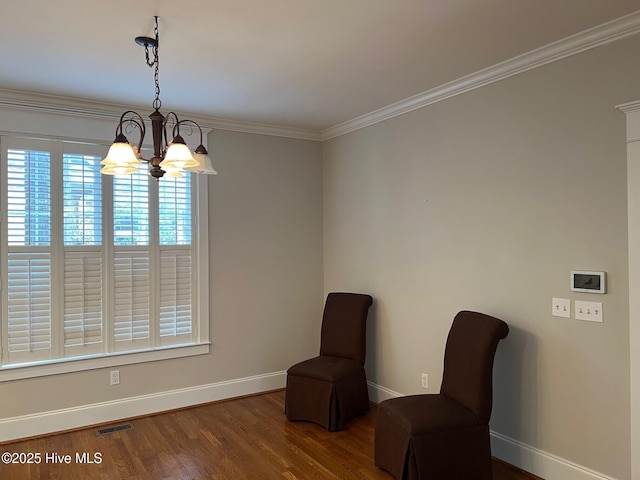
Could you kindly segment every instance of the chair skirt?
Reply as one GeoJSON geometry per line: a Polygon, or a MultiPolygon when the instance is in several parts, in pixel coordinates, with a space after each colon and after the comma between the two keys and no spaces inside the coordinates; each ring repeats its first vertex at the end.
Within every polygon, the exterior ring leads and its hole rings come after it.
{"type": "Polygon", "coordinates": [[[375,464],[388,472],[398,480],[492,480],[491,454],[488,425],[477,422],[466,426],[460,425],[454,429],[442,429],[438,428],[426,431],[412,424],[411,411],[408,417],[404,416],[403,408],[408,402],[403,402],[407,396],[382,402],[379,406],[375,434],[374,452],[375,464]]]}
{"type": "Polygon", "coordinates": [[[331,431],[342,430],[347,422],[353,417],[367,412],[370,408],[365,370],[362,368],[336,381],[332,381],[288,373],[285,400],[285,412],[288,420],[313,422],[331,431]]]}

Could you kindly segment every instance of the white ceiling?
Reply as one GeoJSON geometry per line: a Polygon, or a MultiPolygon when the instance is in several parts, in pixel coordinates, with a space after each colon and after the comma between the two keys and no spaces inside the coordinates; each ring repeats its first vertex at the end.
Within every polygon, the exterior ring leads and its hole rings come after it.
{"type": "Polygon", "coordinates": [[[133,41],[136,36],[153,36],[153,15],[160,15],[160,78],[162,110],[220,118],[320,131],[548,44],[638,10],[640,0],[178,0],[110,0],[101,2],[82,0],[4,0],[0,12],[0,88],[137,106],[150,106],[154,96],[153,71],[145,65],[144,50],[133,41]]]}

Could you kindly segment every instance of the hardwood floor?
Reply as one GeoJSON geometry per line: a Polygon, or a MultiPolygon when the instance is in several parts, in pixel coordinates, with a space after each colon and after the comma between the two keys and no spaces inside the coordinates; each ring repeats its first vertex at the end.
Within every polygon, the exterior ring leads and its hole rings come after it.
{"type": "MultiPolygon", "coordinates": [[[[285,479],[289,480],[316,479],[369,479],[391,480],[391,476],[376,467],[373,462],[373,440],[376,411],[375,405],[370,413],[352,420],[344,431],[331,433],[313,424],[302,422],[288,423],[283,413],[285,392],[278,391],[131,420],[134,429],[97,437],[93,428],[0,445],[0,454],[12,453],[18,462],[30,459],[32,464],[0,464],[0,480],[54,479],[72,480],[89,479],[173,480],[202,479],[285,479]]],[[[494,461],[494,480],[528,480],[536,478],[499,461],[494,461]]]]}

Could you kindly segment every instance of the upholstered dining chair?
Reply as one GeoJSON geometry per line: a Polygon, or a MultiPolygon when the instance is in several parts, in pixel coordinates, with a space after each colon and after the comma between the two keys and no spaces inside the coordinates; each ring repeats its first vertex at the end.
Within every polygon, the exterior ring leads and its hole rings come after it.
{"type": "Polygon", "coordinates": [[[364,366],[366,350],[366,322],[369,308],[372,304],[372,297],[364,294],[335,292],[327,296],[322,319],[320,349],[319,355],[291,366],[288,370],[285,397],[285,412],[288,419],[315,422],[330,431],[341,430],[350,419],[369,410],[369,401],[366,377],[364,366]]]}
{"type": "Polygon", "coordinates": [[[379,404],[375,430],[374,451],[375,464],[390,473],[398,480],[492,480],[492,464],[489,433],[489,423],[492,407],[492,376],[494,359],[498,343],[508,335],[509,329],[506,323],[496,318],[476,312],[461,311],[455,317],[448,336],[445,349],[443,378],[439,394],[413,395],[386,400],[379,404]]]}

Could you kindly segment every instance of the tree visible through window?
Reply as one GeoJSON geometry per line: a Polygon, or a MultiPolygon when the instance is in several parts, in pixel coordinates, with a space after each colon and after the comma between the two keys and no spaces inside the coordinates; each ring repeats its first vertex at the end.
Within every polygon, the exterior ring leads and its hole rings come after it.
{"type": "Polygon", "coordinates": [[[100,158],[76,154],[63,154],[63,197],[64,219],[64,244],[68,246],[75,245],[102,245],[102,193],[101,176],[99,172],[100,158]]]}
{"type": "Polygon", "coordinates": [[[8,245],[35,246],[46,246],[50,244],[51,232],[50,205],[50,175],[49,171],[50,159],[50,152],[38,151],[27,151],[9,150],[7,157],[7,187],[8,245]]]}

